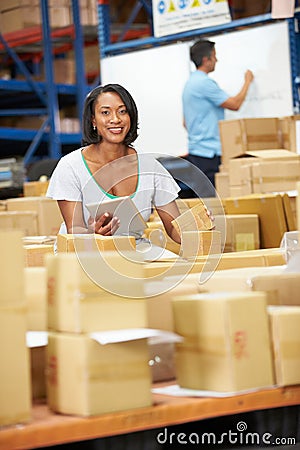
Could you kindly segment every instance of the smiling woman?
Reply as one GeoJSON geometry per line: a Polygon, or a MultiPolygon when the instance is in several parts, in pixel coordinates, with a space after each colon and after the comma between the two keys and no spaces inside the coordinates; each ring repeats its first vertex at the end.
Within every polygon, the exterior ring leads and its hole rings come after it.
{"type": "MultiPolygon", "coordinates": [[[[109,199],[120,198],[128,196],[132,199],[143,218],[147,222],[154,206],[157,211],[169,236],[180,244],[180,237],[171,222],[180,214],[175,201],[178,195],[180,188],[169,173],[157,160],[154,155],[139,153],[132,145],[138,135],[138,113],[136,105],[130,93],[123,87],[118,84],[108,84],[104,86],[98,86],[88,94],[85,101],[83,117],[83,147],[66,155],[60,160],[50,180],[47,196],[57,200],[64,220],[59,233],[95,233],[107,236],[115,234],[121,224],[120,219],[106,212],[97,218],[91,217],[86,205],[90,203],[101,203],[109,199]]],[[[135,237],[140,240],[142,232],[135,237]]]]}

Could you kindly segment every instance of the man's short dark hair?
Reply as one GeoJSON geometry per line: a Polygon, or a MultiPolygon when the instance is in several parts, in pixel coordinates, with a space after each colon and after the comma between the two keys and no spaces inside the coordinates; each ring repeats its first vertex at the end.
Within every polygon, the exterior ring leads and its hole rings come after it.
{"type": "Polygon", "coordinates": [[[190,49],[190,55],[191,61],[195,64],[196,68],[197,68],[203,64],[203,57],[210,57],[213,50],[214,50],[215,44],[214,42],[207,40],[198,40],[198,41],[194,43],[190,49]]]}
{"type": "Polygon", "coordinates": [[[101,142],[101,136],[99,136],[97,130],[93,130],[92,120],[95,114],[95,104],[99,95],[106,92],[113,92],[119,95],[125,105],[130,118],[130,128],[124,140],[124,144],[130,146],[136,139],[138,135],[137,131],[138,127],[138,111],[134,100],[129,92],[122,86],[118,84],[109,84],[102,86],[98,86],[91,91],[87,96],[85,100],[83,114],[83,134],[82,145],[95,144],[101,142]]]}

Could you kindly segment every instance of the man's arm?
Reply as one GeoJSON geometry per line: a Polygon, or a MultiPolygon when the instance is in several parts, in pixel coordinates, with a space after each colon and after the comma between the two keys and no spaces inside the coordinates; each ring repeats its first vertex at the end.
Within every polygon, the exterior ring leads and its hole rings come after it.
{"type": "Polygon", "coordinates": [[[240,108],[245,99],[250,85],[254,78],[252,71],[248,70],[245,73],[245,80],[242,88],[240,91],[236,96],[230,97],[224,102],[220,105],[222,107],[229,110],[238,111],[240,108]]]}

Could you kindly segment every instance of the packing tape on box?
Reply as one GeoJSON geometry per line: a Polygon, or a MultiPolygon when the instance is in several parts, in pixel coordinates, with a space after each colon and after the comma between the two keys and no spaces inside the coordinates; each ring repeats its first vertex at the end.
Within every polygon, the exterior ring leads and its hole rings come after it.
{"type": "Polygon", "coordinates": [[[141,361],[133,362],[126,362],[126,364],[115,363],[102,363],[104,362],[94,363],[90,364],[87,369],[87,378],[91,381],[113,382],[114,380],[120,382],[122,379],[127,381],[130,380],[145,378],[149,376],[148,367],[148,361],[145,360],[145,362],[141,361]]]}

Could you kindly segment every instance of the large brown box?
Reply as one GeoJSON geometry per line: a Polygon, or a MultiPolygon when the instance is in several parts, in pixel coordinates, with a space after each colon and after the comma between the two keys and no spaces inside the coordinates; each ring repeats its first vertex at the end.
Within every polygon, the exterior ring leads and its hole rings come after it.
{"type": "Polygon", "coordinates": [[[282,147],[281,135],[278,118],[248,118],[246,119],[225,120],[219,122],[219,126],[222,149],[222,164],[228,167],[229,160],[236,157],[245,156],[249,150],[278,149],[282,147]]]}
{"type": "Polygon", "coordinates": [[[123,257],[116,252],[104,252],[105,256],[101,259],[97,251],[78,255],[74,253],[59,253],[55,255],[49,255],[46,262],[48,282],[48,329],[57,331],[81,333],[114,329],[135,328],[142,328],[147,326],[146,301],[144,297],[144,287],[143,266],[139,263],[130,262],[130,255],[123,257]]]}
{"type": "Polygon", "coordinates": [[[286,265],[280,266],[238,268],[229,270],[220,270],[216,272],[204,283],[199,286],[199,291],[203,292],[242,291],[265,291],[268,305],[300,305],[300,300],[299,296],[300,288],[300,273],[290,273],[286,272],[286,265]]]}
{"type": "Polygon", "coordinates": [[[58,413],[89,416],[107,413],[150,406],[152,404],[151,389],[152,378],[148,363],[149,357],[147,341],[144,339],[111,344],[101,345],[88,335],[82,334],[49,333],[47,353],[47,401],[50,408],[58,413]]]}
{"type": "Polygon", "coordinates": [[[281,117],[279,120],[280,129],[281,129],[283,147],[293,152],[297,153],[297,147],[299,147],[299,143],[297,143],[297,128],[299,124],[300,119],[300,115],[299,114],[297,115],[281,117]]]}
{"type": "Polygon", "coordinates": [[[300,307],[290,306],[292,307],[269,307],[268,311],[270,319],[273,350],[275,369],[276,384],[280,386],[295,385],[300,383],[300,329],[299,325],[300,321],[300,307]]]}
{"type": "Polygon", "coordinates": [[[179,385],[186,388],[204,390],[226,392],[232,392],[256,388],[265,388],[274,384],[272,359],[265,294],[261,292],[249,293],[234,292],[226,293],[199,294],[192,296],[177,297],[173,301],[175,331],[184,338],[183,342],[176,344],[176,351],[175,355],[177,379],[179,385]]]}
{"type": "Polygon", "coordinates": [[[275,248],[280,246],[281,240],[285,232],[288,231],[282,199],[281,195],[277,194],[254,194],[252,195],[225,199],[225,206],[227,214],[257,214],[260,222],[260,238],[261,248],[275,248]]]}

